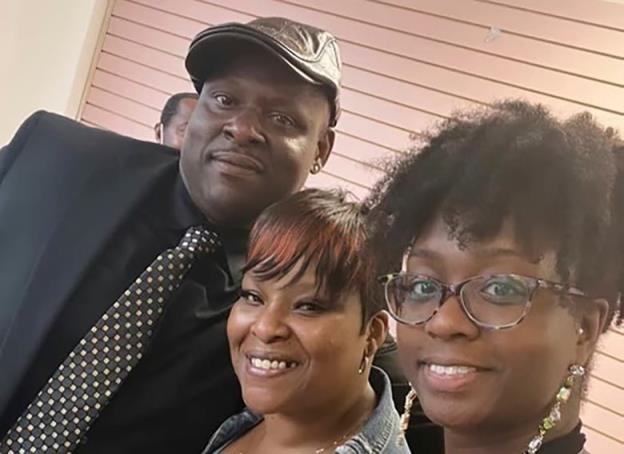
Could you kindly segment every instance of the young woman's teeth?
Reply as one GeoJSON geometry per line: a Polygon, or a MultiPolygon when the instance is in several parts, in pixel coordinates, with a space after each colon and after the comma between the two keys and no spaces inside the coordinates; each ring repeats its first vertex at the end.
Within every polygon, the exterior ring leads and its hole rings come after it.
{"type": "Polygon", "coordinates": [[[280,370],[296,366],[296,363],[292,362],[281,361],[264,359],[258,358],[251,358],[251,364],[255,367],[260,369],[269,370],[280,370]]]}
{"type": "Polygon", "coordinates": [[[462,366],[446,366],[434,364],[430,364],[427,366],[431,372],[438,375],[455,376],[460,375],[464,375],[476,371],[476,367],[462,366]]]}

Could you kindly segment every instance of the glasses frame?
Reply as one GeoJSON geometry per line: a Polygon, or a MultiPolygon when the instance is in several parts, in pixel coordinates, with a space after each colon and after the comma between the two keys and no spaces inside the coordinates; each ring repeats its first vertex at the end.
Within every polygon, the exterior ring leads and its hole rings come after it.
{"type": "Polygon", "coordinates": [[[384,297],[388,311],[393,319],[400,323],[410,326],[418,326],[427,323],[437,314],[444,303],[453,295],[457,298],[464,313],[475,325],[488,330],[501,330],[515,327],[525,319],[531,307],[533,298],[538,288],[551,290],[560,295],[568,295],[578,297],[588,297],[583,291],[575,287],[556,282],[538,278],[511,273],[503,273],[473,276],[456,284],[448,284],[425,274],[411,274],[403,272],[398,272],[380,276],[378,280],[384,287],[384,297]],[[479,279],[486,280],[499,277],[508,277],[510,276],[524,281],[528,280],[532,282],[527,301],[524,305],[523,312],[515,322],[502,325],[494,325],[482,322],[477,319],[470,313],[462,295],[463,288],[469,283],[479,279]],[[399,278],[409,277],[413,280],[417,278],[423,278],[434,282],[441,287],[442,293],[436,308],[429,317],[422,321],[414,322],[403,319],[393,312],[389,296],[389,284],[399,278]]]}

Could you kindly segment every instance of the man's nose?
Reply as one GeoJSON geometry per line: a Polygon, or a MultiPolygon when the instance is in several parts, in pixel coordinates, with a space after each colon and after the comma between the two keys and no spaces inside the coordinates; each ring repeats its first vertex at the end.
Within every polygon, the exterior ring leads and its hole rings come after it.
{"type": "Polygon", "coordinates": [[[287,339],[290,334],[290,329],[287,322],[287,314],[285,314],[278,308],[274,308],[265,306],[265,307],[254,322],[251,328],[252,334],[265,343],[269,343],[287,339]]]}
{"type": "Polygon", "coordinates": [[[239,145],[254,144],[264,143],[266,141],[262,129],[261,119],[258,112],[254,109],[249,108],[241,111],[227,121],[223,128],[223,132],[227,140],[239,145]]]}

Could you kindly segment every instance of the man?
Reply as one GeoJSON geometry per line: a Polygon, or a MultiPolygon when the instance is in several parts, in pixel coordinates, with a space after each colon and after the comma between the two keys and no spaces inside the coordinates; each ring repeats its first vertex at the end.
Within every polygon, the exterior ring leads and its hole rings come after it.
{"type": "Polygon", "coordinates": [[[197,93],[188,93],[185,92],[172,95],[166,102],[161,114],[160,121],[154,126],[156,142],[180,150],[182,146],[186,129],[190,118],[196,106],[198,97],[197,93]]]}
{"type": "MultiPolygon", "coordinates": [[[[300,189],[309,173],[319,171],[329,157],[334,141],[333,127],[338,115],[339,55],[335,39],[323,30],[281,19],[260,19],[249,24],[229,24],[208,28],[193,40],[185,63],[200,96],[179,158],[171,149],[86,127],[54,115],[38,112],[25,122],[0,157],[0,435],[14,444],[39,453],[52,435],[64,442],[47,452],[122,453],[199,453],[218,424],[242,407],[238,386],[231,369],[224,324],[235,295],[249,225],[264,207],[300,189]],[[162,252],[177,245],[189,227],[199,225],[218,233],[223,244],[214,254],[199,258],[165,304],[165,310],[142,358],[125,378],[110,379],[112,390],[97,391],[97,399],[110,392],[112,398],[79,408],[72,407],[72,399],[82,386],[75,384],[82,374],[91,380],[102,361],[100,351],[75,364],[65,363],[111,309],[162,252]],[[43,403],[36,396],[60,372],[60,379],[47,398],[43,403]],[[81,443],[73,449],[70,431],[77,431],[81,443]],[[40,434],[28,436],[40,429],[27,422],[42,417],[40,434]],[[59,434],[54,428],[68,424],[59,434]],[[74,369],[83,364],[83,373],[74,369]],[[68,412],[76,415],[65,421],[68,412]]],[[[135,348],[138,342],[127,334],[94,338],[94,344],[109,350],[135,348]]],[[[126,301],[133,312],[140,312],[137,301],[126,301]]],[[[127,321],[128,329],[136,329],[138,321],[127,321]]],[[[83,383],[88,393],[92,383],[83,383]]]]}

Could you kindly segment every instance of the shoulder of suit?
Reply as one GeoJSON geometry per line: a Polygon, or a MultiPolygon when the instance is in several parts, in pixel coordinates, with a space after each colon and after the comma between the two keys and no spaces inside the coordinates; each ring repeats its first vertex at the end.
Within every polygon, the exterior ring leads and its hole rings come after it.
{"type": "Polygon", "coordinates": [[[72,119],[54,113],[43,111],[37,111],[26,121],[32,121],[36,123],[31,131],[31,135],[44,138],[50,149],[60,145],[63,149],[97,154],[102,153],[108,156],[112,154],[137,154],[152,158],[159,161],[164,160],[174,161],[178,159],[178,153],[169,148],[153,142],[144,141],[121,135],[113,132],[82,124],[72,119]]]}

